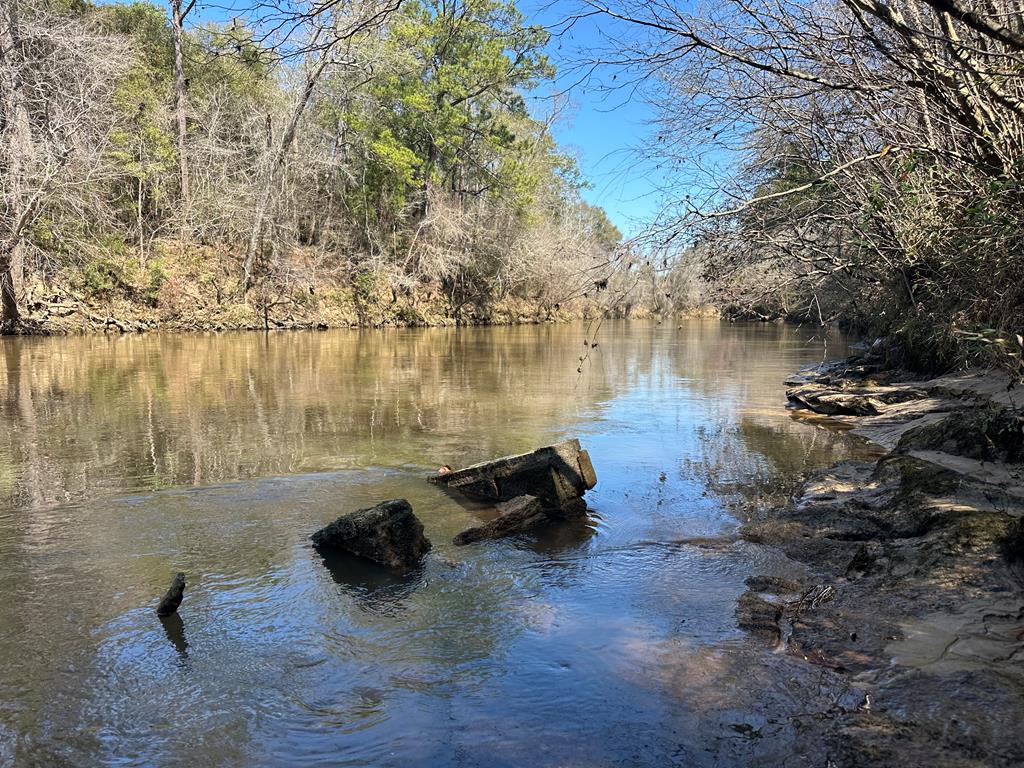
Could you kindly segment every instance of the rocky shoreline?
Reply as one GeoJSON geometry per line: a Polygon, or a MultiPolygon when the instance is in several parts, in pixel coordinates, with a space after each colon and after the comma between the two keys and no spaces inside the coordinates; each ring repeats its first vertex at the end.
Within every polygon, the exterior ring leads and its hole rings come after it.
{"type": "Polygon", "coordinates": [[[457,318],[439,297],[417,301],[404,296],[394,300],[382,296],[358,306],[346,295],[324,299],[310,299],[303,303],[289,302],[265,303],[241,300],[222,300],[215,296],[194,297],[194,301],[169,307],[153,306],[125,299],[95,303],[83,299],[55,296],[31,303],[17,327],[4,329],[2,335],[47,336],[90,334],[120,334],[247,331],[320,331],[336,329],[366,329],[422,327],[531,325],[589,319],[600,315],[601,309],[598,304],[583,301],[552,307],[525,300],[508,299],[491,303],[485,310],[463,312],[457,318]]]}
{"type": "Polygon", "coordinates": [[[923,380],[888,370],[871,353],[806,370],[787,383],[795,417],[819,420],[871,440],[885,453],[876,461],[847,461],[812,475],[790,505],[756,512],[741,528],[745,540],[778,548],[805,570],[799,581],[768,575],[751,578],[737,605],[737,624],[769,647],[822,669],[821,687],[844,693],[819,724],[815,737],[835,766],[929,765],[934,766],[1007,766],[1024,764],[1024,552],[1024,391],[1001,374],[981,372],[923,380]]]}
{"type": "MultiPolygon", "coordinates": [[[[475,303],[455,307],[438,286],[422,285],[410,290],[395,290],[383,285],[354,286],[351,281],[335,280],[272,296],[258,289],[242,297],[234,284],[177,275],[156,293],[136,286],[99,294],[76,290],[62,281],[48,286],[36,281],[23,296],[20,323],[0,329],[1,335],[67,335],[97,333],[116,334],[159,332],[198,332],[320,330],[344,328],[373,328],[526,325],[596,319],[603,316],[648,319],[658,317],[651,307],[614,305],[595,295],[554,302],[539,297],[507,296],[482,297],[475,303]]],[[[674,312],[672,317],[685,318],[718,317],[717,311],[708,305],[674,312]]]]}

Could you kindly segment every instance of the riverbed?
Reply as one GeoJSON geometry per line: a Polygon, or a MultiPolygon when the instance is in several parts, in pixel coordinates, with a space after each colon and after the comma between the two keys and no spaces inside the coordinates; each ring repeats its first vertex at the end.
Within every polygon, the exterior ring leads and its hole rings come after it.
{"type": "MultiPolygon", "coordinates": [[[[670,766],[779,765],[801,736],[792,716],[813,718],[810,675],[737,628],[736,602],[751,575],[792,574],[795,564],[736,535],[752,507],[784,501],[804,473],[868,451],[856,438],[791,418],[781,382],[798,367],[846,352],[842,337],[815,329],[699,320],[485,328],[0,339],[0,766],[37,765],[670,766]],[[526,450],[575,436],[590,452],[600,482],[588,495],[589,518],[514,539],[455,548],[451,537],[483,519],[489,510],[460,503],[423,479],[443,463],[456,466],[526,450]],[[420,571],[401,579],[349,561],[326,562],[308,545],[311,532],[341,514],[395,496],[408,498],[435,547],[420,571]],[[190,582],[178,621],[161,625],[152,608],[178,569],[190,582]]],[[[816,691],[826,704],[844,694],[816,691]]]]}

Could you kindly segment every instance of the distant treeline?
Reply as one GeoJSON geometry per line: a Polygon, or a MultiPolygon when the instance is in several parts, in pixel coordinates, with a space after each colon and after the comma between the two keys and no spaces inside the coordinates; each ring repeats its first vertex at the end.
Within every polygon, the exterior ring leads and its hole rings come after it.
{"type": "Polygon", "coordinates": [[[192,2],[93,5],[85,0],[4,0],[0,5],[0,288],[6,331],[91,318],[100,324],[119,314],[144,318],[146,325],[179,320],[234,326],[264,323],[268,315],[366,322],[486,321],[499,305],[509,316],[563,311],[567,303],[614,289],[603,279],[621,238],[602,210],[582,201],[580,172],[551,136],[559,102],[541,98],[530,111],[525,96],[555,76],[543,51],[548,33],[525,22],[510,0],[417,0],[253,5],[246,18],[212,19],[192,2]]]}

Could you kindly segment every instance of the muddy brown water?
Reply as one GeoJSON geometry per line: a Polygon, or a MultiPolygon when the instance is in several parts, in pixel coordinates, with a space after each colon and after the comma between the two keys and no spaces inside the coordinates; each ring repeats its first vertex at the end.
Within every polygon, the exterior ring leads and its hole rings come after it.
{"type": "Polygon", "coordinates": [[[595,334],[585,325],[276,334],[172,335],[1,340],[0,358],[0,765],[662,766],[779,764],[799,735],[791,718],[807,715],[807,681],[786,659],[752,643],[735,627],[734,604],[749,574],[792,571],[769,550],[735,540],[743,505],[784,495],[801,473],[860,451],[854,439],[790,418],[781,380],[801,366],[844,351],[843,339],[807,329],[694,321],[677,324],[605,322],[581,370],[577,359],[595,334]],[[450,538],[487,515],[423,482],[429,470],[523,451],[575,435],[590,450],[599,478],[588,523],[552,528],[532,537],[455,548],[450,538]],[[420,571],[402,579],[346,559],[325,561],[309,547],[308,534],[340,513],[399,495],[409,498],[435,548],[420,571]],[[161,624],[152,609],[178,569],[190,582],[178,619],[161,624]]]}

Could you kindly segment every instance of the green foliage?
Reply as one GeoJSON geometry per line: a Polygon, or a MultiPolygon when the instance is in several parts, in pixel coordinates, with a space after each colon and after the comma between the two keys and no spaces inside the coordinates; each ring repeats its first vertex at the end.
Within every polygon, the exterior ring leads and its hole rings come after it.
{"type": "Polygon", "coordinates": [[[161,290],[168,281],[169,277],[166,267],[161,260],[155,259],[148,262],[146,266],[141,287],[142,296],[146,303],[152,306],[156,306],[159,300],[161,290]]]}
{"type": "MultiPolygon", "coordinates": [[[[410,0],[337,47],[306,103],[307,76],[315,69],[321,50],[283,59],[265,44],[267,30],[238,19],[228,24],[188,24],[184,32],[186,150],[191,192],[186,207],[181,191],[173,36],[166,6],[146,1],[89,6],[82,0],[52,0],[55,14],[80,16],[92,34],[111,38],[122,56],[102,107],[103,129],[94,157],[102,158],[78,184],[81,195],[61,211],[42,210],[26,234],[41,263],[62,268],[74,289],[96,299],[128,298],[171,315],[188,307],[191,285],[220,303],[237,294],[238,257],[248,249],[257,207],[265,196],[253,273],[260,290],[245,300],[300,311],[315,304],[337,304],[338,316],[417,324],[421,313],[394,297],[427,295],[438,306],[446,300],[456,313],[479,316],[496,295],[542,293],[538,285],[557,271],[563,283],[592,249],[613,249],[621,237],[601,210],[581,203],[579,168],[552,140],[550,126],[532,117],[524,94],[555,74],[543,51],[549,34],[527,23],[511,0],[467,0],[454,5],[430,0],[410,0]],[[565,247],[559,227],[581,240],[565,247]],[[285,135],[294,139],[277,155],[285,135]]],[[[324,9],[317,22],[349,23],[332,9],[324,9]]]]}
{"type": "Polygon", "coordinates": [[[423,324],[423,319],[420,313],[418,313],[414,307],[408,304],[404,304],[398,307],[396,319],[399,324],[406,326],[417,326],[423,324]]]}
{"type": "Polygon", "coordinates": [[[113,105],[116,116],[115,126],[110,135],[109,157],[124,181],[116,187],[114,201],[123,218],[128,222],[136,216],[141,194],[145,213],[152,213],[163,201],[162,177],[172,171],[177,161],[177,153],[166,110],[171,98],[172,47],[170,31],[163,9],[148,3],[134,3],[129,5],[105,6],[102,18],[103,25],[110,30],[130,38],[135,52],[126,74],[118,83],[114,93],[113,105]]]}
{"type": "Polygon", "coordinates": [[[339,75],[320,100],[317,113],[324,126],[339,127],[350,144],[361,149],[360,183],[346,190],[350,207],[359,215],[385,227],[398,225],[408,205],[425,206],[424,196],[430,188],[446,188],[460,196],[498,196],[522,210],[531,203],[538,186],[552,179],[556,166],[568,164],[564,157],[550,162],[546,177],[532,161],[543,142],[543,153],[556,156],[552,143],[539,141],[539,125],[528,117],[519,89],[530,88],[554,73],[542,51],[548,37],[542,29],[528,26],[512,3],[499,0],[473,0],[455,7],[431,2],[406,3],[371,55],[384,62],[381,73],[366,84],[366,97],[356,100],[341,94],[347,89],[345,75],[339,75]]]}
{"type": "Polygon", "coordinates": [[[148,2],[136,2],[128,4],[115,4],[105,5],[100,8],[99,20],[102,27],[110,33],[131,39],[134,57],[133,64],[143,67],[149,76],[158,83],[168,84],[172,76],[173,52],[171,33],[166,10],[158,5],[148,2]]]}
{"type": "Polygon", "coordinates": [[[84,264],[74,277],[73,286],[87,296],[99,299],[108,299],[117,294],[125,294],[131,292],[132,288],[131,281],[134,276],[134,265],[126,267],[124,261],[117,259],[111,255],[103,255],[91,259],[84,264]]]}
{"type": "Polygon", "coordinates": [[[609,219],[603,208],[582,202],[580,206],[580,214],[589,237],[596,243],[607,250],[612,251],[619,245],[622,239],[621,233],[618,229],[609,219]]]}
{"type": "Polygon", "coordinates": [[[353,286],[353,295],[357,302],[367,303],[373,299],[376,292],[376,279],[373,273],[364,271],[356,274],[352,282],[353,286]]]}
{"type": "Polygon", "coordinates": [[[256,42],[254,30],[243,24],[206,26],[187,37],[186,54],[186,72],[189,77],[189,96],[201,103],[215,96],[219,98],[229,96],[240,109],[243,104],[266,106],[274,95],[275,87],[272,68],[274,57],[256,42]],[[187,65],[200,62],[201,66],[187,65]]]}

